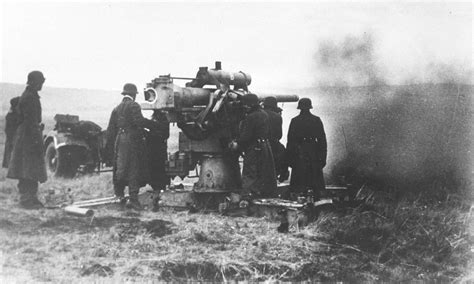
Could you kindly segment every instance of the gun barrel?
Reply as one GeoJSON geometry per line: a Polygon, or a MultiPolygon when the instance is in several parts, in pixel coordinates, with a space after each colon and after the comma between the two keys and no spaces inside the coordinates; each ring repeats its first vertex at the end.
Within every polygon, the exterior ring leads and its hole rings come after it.
{"type": "Polygon", "coordinates": [[[259,99],[263,101],[265,97],[269,97],[272,96],[276,98],[277,102],[296,102],[299,100],[299,96],[298,95],[290,94],[278,95],[280,94],[266,94],[262,95],[259,95],[259,99]]]}

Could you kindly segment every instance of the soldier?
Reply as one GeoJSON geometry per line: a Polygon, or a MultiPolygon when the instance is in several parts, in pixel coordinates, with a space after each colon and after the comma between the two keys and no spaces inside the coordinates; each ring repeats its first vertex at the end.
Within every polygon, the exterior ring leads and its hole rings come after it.
{"type": "Polygon", "coordinates": [[[113,168],[113,179],[115,195],[123,200],[125,185],[129,187],[129,201],[126,207],[141,211],[142,207],[138,200],[138,195],[140,187],[145,185],[149,178],[148,163],[146,152],[144,136],[144,127],[149,128],[150,121],[142,116],[140,105],[135,102],[137,91],[137,87],[133,84],[128,83],[124,85],[122,94],[124,97],[119,105],[115,107],[111,114],[107,130],[107,148],[109,155],[113,152],[113,158],[112,162],[113,168]]]}
{"type": "Polygon", "coordinates": [[[235,141],[230,143],[230,148],[235,150],[239,149],[245,153],[243,164],[242,180],[243,196],[253,195],[262,197],[269,196],[276,193],[276,179],[274,167],[273,157],[269,141],[270,133],[270,126],[268,116],[261,108],[258,101],[258,97],[254,94],[247,94],[242,97],[242,103],[247,116],[241,123],[239,134],[239,138],[235,141]]]}
{"type": "Polygon", "coordinates": [[[152,124],[146,139],[149,157],[150,180],[150,184],[154,191],[155,198],[154,199],[154,212],[158,209],[159,194],[161,190],[164,190],[170,181],[165,172],[165,163],[167,159],[167,140],[169,137],[169,122],[165,112],[158,110],[154,110],[152,117],[152,124]]]}
{"type": "Polygon", "coordinates": [[[43,183],[47,180],[46,168],[44,161],[44,149],[42,133],[44,126],[41,122],[42,121],[40,97],[38,93],[42,88],[45,81],[43,74],[39,71],[32,71],[28,75],[26,88],[19,100],[17,108],[19,117],[19,124],[14,137],[13,147],[8,169],[7,178],[19,179],[18,186],[20,197],[20,206],[27,209],[38,209],[44,206],[37,198],[38,182],[43,183]]]}
{"type": "Polygon", "coordinates": [[[270,128],[270,144],[272,149],[272,153],[274,158],[275,170],[277,176],[280,181],[283,181],[287,179],[289,174],[288,167],[284,167],[284,163],[285,147],[280,142],[282,135],[282,119],[281,115],[282,109],[278,107],[276,98],[272,96],[265,98],[263,102],[264,110],[267,114],[269,118],[270,128]]]}
{"type": "Polygon", "coordinates": [[[3,162],[2,164],[3,168],[7,168],[10,160],[11,154],[13,147],[13,141],[16,130],[19,124],[19,119],[20,119],[17,107],[20,97],[15,97],[10,100],[11,107],[5,118],[5,133],[6,135],[4,153],[3,162]]]}
{"type": "Polygon", "coordinates": [[[298,109],[301,109],[300,114],[292,119],[290,124],[288,133],[287,154],[289,164],[292,168],[290,183],[290,192],[296,194],[305,193],[310,189],[316,194],[325,189],[325,185],[323,175],[323,169],[326,165],[327,151],[327,144],[326,137],[322,121],[318,116],[313,115],[310,111],[312,104],[310,99],[306,98],[302,98],[298,103],[298,109]]]}

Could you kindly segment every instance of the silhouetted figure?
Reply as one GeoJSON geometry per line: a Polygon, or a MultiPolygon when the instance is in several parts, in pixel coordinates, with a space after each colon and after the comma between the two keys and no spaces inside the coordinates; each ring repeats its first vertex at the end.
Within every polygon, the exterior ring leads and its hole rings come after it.
{"type": "Polygon", "coordinates": [[[128,83],[124,85],[122,94],[124,97],[121,103],[112,111],[107,130],[107,147],[109,155],[113,151],[113,157],[112,161],[113,169],[113,179],[115,195],[123,200],[125,187],[128,185],[129,189],[129,201],[126,207],[141,211],[142,207],[138,200],[138,195],[140,187],[145,185],[149,179],[149,173],[144,134],[145,132],[144,128],[149,127],[150,121],[142,116],[140,105],[134,101],[137,93],[137,87],[133,84],[128,83]]]}
{"type": "Polygon", "coordinates": [[[230,146],[233,150],[238,148],[245,153],[243,162],[242,181],[243,195],[251,195],[264,197],[275,194],[277,188],[273,157],[269,140],[270,136],[270,126],[268,116],[261,108],[258,102],[258,97],[254,94],[247,94],[242,97],[242,102],[247,115],[241,123],[239,134],[239,138],[235,142],[231,142],[230,146]]]}
{"type": "Polygon", "coordinates": [[[322,121],[318,116],[311,114],[310,110],[312,107],[311,100],[307,98],[301,98],[297,108],[301,110],[300,114],[292,119],[289,127],[287,149],[287,157],[289,164],[292,168],[290,184],[290,192],[295,193],[305,193],[309,190],[313,190],[315,194],[325,189],[323,170],[326,164],[327,152],[327,144],[326,137],[322,121]]]}
{"type": "Polygon", "coordinates": [[[282,109],[278,107],[276,98],[271,96],[265,98],[263,102],[264,110],[267,114],[269,119],[270,127],[270,143],[274,160],[275,167],[275,171],[278,178],[281,182],[287,179],[289,175],[288,168],[284,162],[285,156],[285,147],[279,142],[282,137],[282,123],[283,123],[281,115],[282,109]]]}
{"type": "Polygon", "coordinates": [[[161,190],[165,190],[167,185],[170,183],[170,179],[166,174],[165,167],[168,153],[167,152],[167,140],[169,137],[169,122],[165,112],[158,110],[154,110],[152,117],[152,125],[151,123],[146,139],[149,159],[150,179],[149,184],[153,189],[155,194],[154,203],[154,209],[158,209],[159,194],[161,190]]]}
{"type": "Polygon", "coordinates": [[[17,129],[19,125],[20,117],[17,107],[20,99],[20,97],[15,97],[10,100],[10,105],[11,103],[10,109],[5,118],[5,133],[6,135],[4,153],[3,162],[2,164],[3,168],[8,168],[9,162],[11,157],[11,153],[13,148],[14,136],[17,129]]]}
{"type": "Polygon", "coordinates": [[[44,158],[44,147],[42,133],[44,126],[41,122],[42,120],[42,112],[40,100],[38,93],[42,88],[45,81],[43,74],[39,71],[33,71],[28,74],[27,82],[27,86],[20,98],[17,107],[19,119],[19,124],[14,137],[13,147],[7,175],[8,178],[19,179],[18,186],[20,197],[20,205],[27,209],[38,209],[44,206],[37,198],[38,182],[42,183],[47,180],[47,176],[44,158]]]}

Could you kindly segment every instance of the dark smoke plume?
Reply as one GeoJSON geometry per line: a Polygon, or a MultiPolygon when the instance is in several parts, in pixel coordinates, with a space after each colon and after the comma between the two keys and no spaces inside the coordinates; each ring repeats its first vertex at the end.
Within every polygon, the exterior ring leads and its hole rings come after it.
{"type": "Polygon", "coordinates": [[[404,191],[441,189],[445,191],[452,190],[470,190],[472,183],[472,143],[473,138],[472,117],[472,86],[463,82],[469,83],[470,74],[450,65],[434,64],[429,67],[430,71],[412,82],[419,82],[419,78],[426,78],[424,83],[394,86],[387,85],[382,73],[383,67],[376,65],[372,37],[364,34],[361,38],[348,37],[339,44],[326,41],[320,45],[315,57],[321,71],[328,72],[325,76],[318,78],[318,83],[328,85],[319,87],[320,93],[318,99],[323,104],[315,110],[325,123],[329,141],[328,166],[327,171],[332,182],[341,175],[357,183],[372,182],[404,191]]]}

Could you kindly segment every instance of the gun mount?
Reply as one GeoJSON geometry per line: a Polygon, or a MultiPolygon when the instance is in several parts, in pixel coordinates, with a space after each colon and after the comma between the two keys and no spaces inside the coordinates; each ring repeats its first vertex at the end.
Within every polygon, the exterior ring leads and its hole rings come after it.
{"type": "MultiPolygon", "coordinates": [[[[244,112],[240,101],[241,97],[249,92],[249,86],[252,80],[250,75],[244,72],[229,72],[221,70],[221,62],[216,62],[216,68],[200,67],[195,78],[172,77],[171,75],[162,75],[148,83],[144,93],[146,102],[141,104],[142,109],[149,110],[163,110],[167,112],[168,120],[177,124],[181,131],[179,135],[179,151],[170,156],[167,165],[167,172],[170,177],[179,176],[183,178],[199,164],[200,166],[199,181],[194,184],[193,190],[197,192],[239,192],[241,185],[241,178],[238,155],[227,150],[227,144],[238,136],[238,129],[240,121],[244,118],[244,112]],[[174,79],[192,79],[183,87],[179,86],[174,83],[174,79]]],[[[298,95],[270,95],[276,97],[278,102],[298,102],[298,95]]],[[[259,95],[262,101],[266,96],[259,95]]]]}

